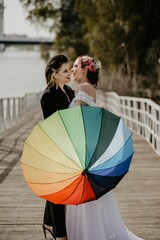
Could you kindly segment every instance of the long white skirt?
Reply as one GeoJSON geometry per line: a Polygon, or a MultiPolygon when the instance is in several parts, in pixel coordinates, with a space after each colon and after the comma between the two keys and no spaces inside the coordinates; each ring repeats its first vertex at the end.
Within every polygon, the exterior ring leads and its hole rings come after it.
{"type": "Polygon", "coordinates": [[[114,195],[113,191],[111,191],[105,195],[97,200],[79,205],[78,206],[68,205],[66,208],[66,219],[67,235],[69,240],[127,240],[141,240],[141,238],[137,237],[126,228],[121,217],[114,195]]]}

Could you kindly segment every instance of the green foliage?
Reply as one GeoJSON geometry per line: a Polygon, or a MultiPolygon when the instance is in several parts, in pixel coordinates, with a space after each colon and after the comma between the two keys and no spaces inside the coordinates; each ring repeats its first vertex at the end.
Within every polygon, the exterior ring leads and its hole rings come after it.
{"type": "Polygon", "coordinates": [[[131,93],[136,92],[139,85],[139,80],[142,88],[147,86],[152,86],[158,84],[157,69],[159,69],[159,65],[157,63],[160,58],[160,0],[154,0],[85,0],[86,1],[77,0],[20,0],[24,6],[24,7],[28,9],[28,18],[34,22],[45,23],[48,19],[52,19],[52,28],[56,33],[55,46],[59,52],[65,52],[72,59],[76,58],[79,55],[87,54],[95,57],[101,60],[104,68],[122,72],[120,73],[125,76],[126,82],[131,93]],[[141,82],[139,79],[149,79],[141,82]]]}
{"type": "Polygon", "coordinates": [[[47,26],[46,22],[49,20],[52,22],[51,26],[55,28],[57,23],[56,19],[59,17],[61,11],[60,10],[61,5],[60,4],[60,0],[56,1],[57,0],[20,0],[25,10],[26,8],[28,12],[28,14],[27,19],[36,24],[41,24],[39,25],[47,26]]]}
{"type": "Polygon", "coordinates": [[[61,12],[60,25],[59,31],[57,35],[56,41],[56,45],[59,52],[64,51],[68,53],[69,56],[70,54],[71,59],[75,58],[78,55],[82,55],[83,53],[88,51],[88,46],[83,39],[84,33],[84,27],[82,27],[83,23],[79,16],[78,12],[75,6],[76,2],[76,0],[72,0],[66,1],[67,0],[62,0],[61,7],[61,12]]]}

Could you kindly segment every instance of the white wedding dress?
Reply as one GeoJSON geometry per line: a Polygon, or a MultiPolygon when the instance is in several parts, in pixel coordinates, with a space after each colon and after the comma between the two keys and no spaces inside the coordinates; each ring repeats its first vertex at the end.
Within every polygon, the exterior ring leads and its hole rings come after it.
{"type": "MultiPolygon", "coordinates": [[[[76,206],[74,205],[66,205],[66,224],[68,240],[143,240],[136,236],[127,229],[124,224],[117,206],[113,191],[111,191],[106,194],[97,200],[81,204],[76,206]]],[[[70,107],[76,106],[76,100],[80,100],[84,101],[87,105],[92,106],[96,106],[95,102],[94,102],[93,98],[84,92],[81,91],[77,93],[75,98],[71,101],[70,107]]]]}

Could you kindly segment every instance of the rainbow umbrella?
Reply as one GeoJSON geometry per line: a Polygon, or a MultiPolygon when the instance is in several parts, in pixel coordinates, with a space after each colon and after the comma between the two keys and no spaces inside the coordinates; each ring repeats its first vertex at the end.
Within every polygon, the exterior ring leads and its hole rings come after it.
{"type": "Polygon", "coordinates": [[[58,204],[71,204],[75,205],[90,201],[97,199],[115,187],[128,171],[130,165],[134,150],[133,151],[132,135],[121,118],[106,110],[100,107],[78,106],[76,107],[58,111],[46,119],[37,124],[25,142],[21,159],[21,164],[25,180],[36,195],[49,201],[58,204]]]}

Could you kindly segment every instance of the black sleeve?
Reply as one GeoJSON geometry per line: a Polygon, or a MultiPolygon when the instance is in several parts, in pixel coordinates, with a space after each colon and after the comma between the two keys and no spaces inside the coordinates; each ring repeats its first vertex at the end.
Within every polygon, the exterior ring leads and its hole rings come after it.
{"type": "Polygon", "coordinates": [[[40,101],[43,114],[44,118],[44,119],[48,117],[53,114],[53,113],[57,111],[57,107],[56,102],[55,100],[54,102],[53,95],[50,94],[52,93],[46,92],[42,95],[41,101],[40,101]]]}

